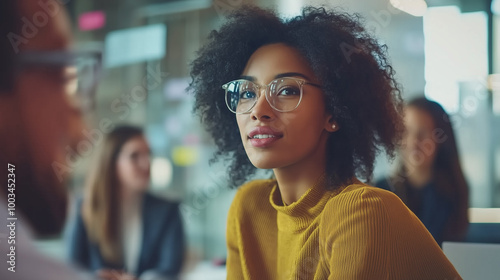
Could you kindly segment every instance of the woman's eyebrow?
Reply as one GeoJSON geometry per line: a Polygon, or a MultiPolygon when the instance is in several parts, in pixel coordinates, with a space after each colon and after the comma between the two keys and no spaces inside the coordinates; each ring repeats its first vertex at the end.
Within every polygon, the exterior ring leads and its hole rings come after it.
{"type": "Polygon", "coordinates": [[[252,76],[240,76],[240,79],[243,79],[248,80],[254,82],[256,81],[256,78],[252,76]]]}
{"type": "Polygon", "coordinates": [[[309,77],[308,77],[304,74],[296,72],[285,72],[287,73],[282,73],[275,76],[275,79],[285,77],[291,77],[298,76],[303,78],[307,80],[310,80],[309,77]]]}
{"type": "MultiPolygon", "coordinates": [[[[310,81],[310,78],[304,74],[296,72],[288,72],[284,73],[281,73],[276,75],[274,78],[275,79],[286,77],[301,77],[305,79],[310,81]]],[[[240,76],[240,79],[243,79],[248,80],[254,82],[256,81],[256,78],[252,76],[240,76]]]]}

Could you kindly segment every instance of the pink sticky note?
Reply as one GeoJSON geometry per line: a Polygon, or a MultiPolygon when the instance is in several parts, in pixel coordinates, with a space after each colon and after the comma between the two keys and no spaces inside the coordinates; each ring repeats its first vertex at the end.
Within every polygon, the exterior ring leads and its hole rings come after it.
{"type": "Polygon", "coordinates": [[[91,12],[88,12],[80,15],[79,18],[79,29],[83,31],[87,31],[99,29],[103,27],[105,25],[106,21],[106,17],[104,12],[102,11],[95,11],[91,12]]]}

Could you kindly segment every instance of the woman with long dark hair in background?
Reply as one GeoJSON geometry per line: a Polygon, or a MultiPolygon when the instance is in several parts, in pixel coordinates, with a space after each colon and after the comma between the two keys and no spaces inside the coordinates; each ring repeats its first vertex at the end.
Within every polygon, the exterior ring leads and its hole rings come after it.
{"type": "Polygon", "coordinates": [[[405,118],[406,134],[403,141],[400,164],[396,169],[396,173],[377,182],[376,186],[395,192],[423,223],[440,246],[443,241],[463,241],[468,227],[468,187],[461,168],[456,141],[449,117],[441,105],[424,97],[411,100],[406,107],[405,118]]]}

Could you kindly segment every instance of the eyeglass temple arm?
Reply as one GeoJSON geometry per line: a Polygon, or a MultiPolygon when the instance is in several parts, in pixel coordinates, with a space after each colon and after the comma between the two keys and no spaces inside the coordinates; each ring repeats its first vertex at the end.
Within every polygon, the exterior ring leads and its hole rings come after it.
{"type": "Polygon", "coordinates": [[[314,83],[308,82],[304,82],[304,84],[306,84],[314,86],[318,88],[322,88],[322,86],[314,83]]]}

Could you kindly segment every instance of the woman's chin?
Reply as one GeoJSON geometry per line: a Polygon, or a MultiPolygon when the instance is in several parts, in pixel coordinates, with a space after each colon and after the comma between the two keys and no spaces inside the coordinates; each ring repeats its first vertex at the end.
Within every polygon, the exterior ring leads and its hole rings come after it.
{"type": "Polygon", "coordinates": [[[262,159],[254,160],[250,159],[251,162],[256,168],[261,169],[273,169],[278,167],[280,165],[275,161],[266,159],[262,159]]]}
{"type": "Polygon", "coordinates": [[[149,187],[149,184],[144,185],[142,184],[140,185],[138,185],[134,187],[134,191],[138,193],[142,193],[147,191],[149,187]]]}

